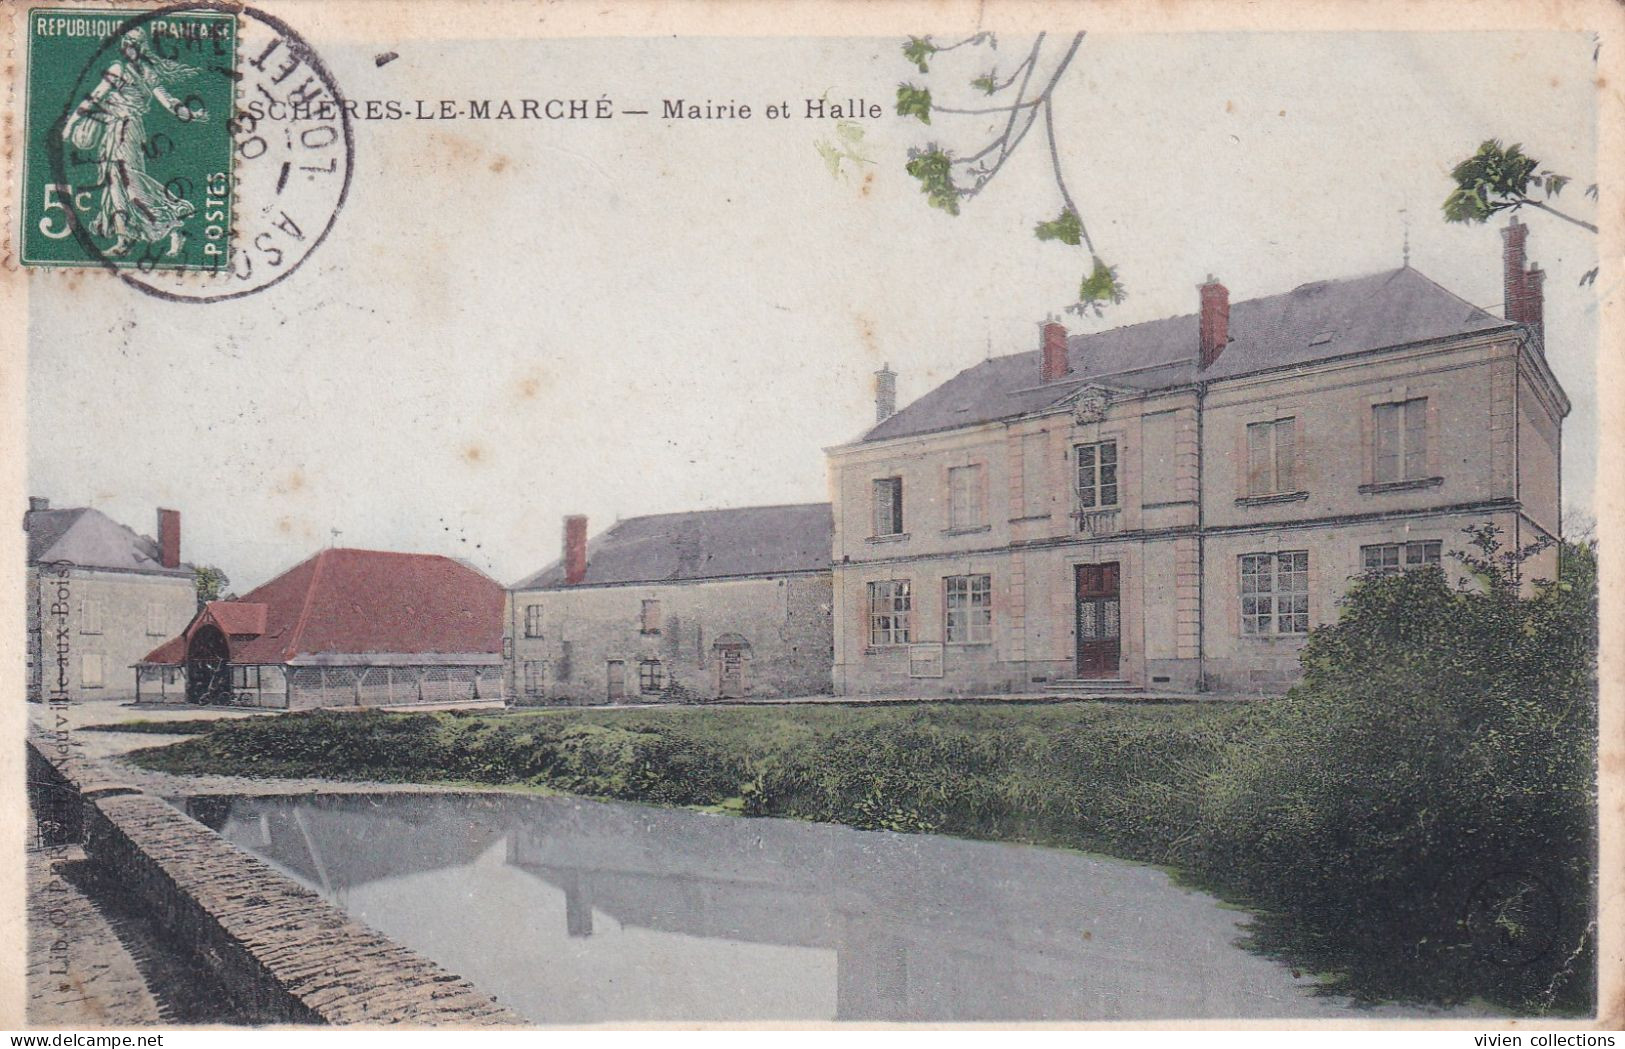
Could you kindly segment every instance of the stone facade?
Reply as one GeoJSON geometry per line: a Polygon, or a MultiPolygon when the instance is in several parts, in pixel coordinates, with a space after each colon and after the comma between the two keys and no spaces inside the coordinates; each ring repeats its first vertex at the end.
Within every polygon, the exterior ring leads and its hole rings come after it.
{"type": "Polygon", "coordinates": [[[159,643],[185,627],[197,609],[195,585],[190,571],[160,573],[66,566],[47,563],[27,566],[30,699],[66,694],[67,699],[136,699],[136,681],[131,668],[159,643]]]}
{"type": "Polygon", "coordinates": [[[510,593],[507,617],[510,693],[518,703],[677,702],[826,693],[831,690],[830,663],[833,640],[831,574],[825,571],[769,576],[606,586],[585,585],[510,593]],[[615,664],[619,664],[619,689],[611,689],[615,664]]]}
{"type": "MultiPolygon", "coordinates": [[[[1084,687],[1090,679],[1156,691],[1264,694],[1282,691],[1295,677],[1307,627],[1336,619],[1339,598],[1371,558],[1438,562],[1454,578],[1468,525],[1495,524],[1509,547],[1559,535],[1560,428],[1569,405],[1546,364],[1537,334],[1486,318],[1480,332],[1218,376],[1193,361],[1163,381],[1071,380],[1037,409],[887,438],[885,427],[830,453],[834,512],[835,688],[840,694],[966,694],[1084,687]],[[1404,480],[1391,481],[1396,426],[1404,427],[1404,480]],[[1114,490],[1104,491],[1092,458],[1110,454],[1114,490]],[[901,484],[902,521],[875,504],[901,484]],[[1265,450],[1276,422],[1285,426],[1278,458],[1265,450]],[[1079,640],[1116,631],[1115,652],[1079,640]],[[1090,578],[1111,588],[1109,600],[1087,598],[1090,578]],[[1259,618],[1261,585],[1270,613],[1259,618]],[[895,607],[906,586],[906,613],[895,607]]],[[[1526,581],[1555,575],[1555,548],[1525,566],[1526,581]]],[[[1010,398],[1043,395],[1036,354],[1031,379],[1010,398]]],[[[927,412],[961,397],[957,390],[921,399],[927,412]]]]}

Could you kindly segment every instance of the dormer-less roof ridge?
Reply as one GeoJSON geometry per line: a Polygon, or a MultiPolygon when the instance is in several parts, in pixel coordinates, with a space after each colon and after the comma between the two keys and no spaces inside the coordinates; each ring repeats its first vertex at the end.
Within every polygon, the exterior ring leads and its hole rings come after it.
{"type": "Polygon", "coordinates": [[[1464,300],[1413,268],[1405,267],[1352,277],[1303,283],[1285,292],[1230,303],[1225,344],[1206,369],[1199,366],[1199,313],[1188,313],[1066,337],[1069,373],[1049,383],[1042,382],[1042,348],[989,358],[970,366],[869,430],[861,440],[867,442],[932,433],[1015,418],[1051,408],[1063,394],[1089,382],[1151,392],[1299,366],[1352,354],[1518,327],[1464,300]]]}

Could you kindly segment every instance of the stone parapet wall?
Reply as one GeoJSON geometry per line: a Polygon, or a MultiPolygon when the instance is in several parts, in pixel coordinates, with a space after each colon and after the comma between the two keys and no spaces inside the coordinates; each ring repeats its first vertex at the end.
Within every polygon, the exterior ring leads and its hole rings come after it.
{"type": "Polygon", "coordinates": [[[342,911],[157,798],[117,785],[91,762],[52,763],[38,742],[29,740],[30,781],[52,784],[43,793],[60,797],[64,784],[78,792],[87,855],[108,870],[110,882],[124,886],[173,933],[175,949],[194,953],[216,972],[245,1021],[260,1023],[493,1027],[521,1025],[524,1021],[465,980],[349,918],[342,911]]]}

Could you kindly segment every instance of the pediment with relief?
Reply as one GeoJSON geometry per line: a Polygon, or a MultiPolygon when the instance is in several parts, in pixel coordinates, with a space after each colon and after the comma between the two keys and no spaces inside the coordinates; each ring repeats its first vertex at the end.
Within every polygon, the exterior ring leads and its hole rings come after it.
{"type": "Polygon", "coordinates": [[[1088,384],[1079,389],[1070,398],[1073,415],[1076,422],[1085,424],[1099,422],[1104,418],[1113,398],[1111,390],[1096,384],[1088,384]]]}

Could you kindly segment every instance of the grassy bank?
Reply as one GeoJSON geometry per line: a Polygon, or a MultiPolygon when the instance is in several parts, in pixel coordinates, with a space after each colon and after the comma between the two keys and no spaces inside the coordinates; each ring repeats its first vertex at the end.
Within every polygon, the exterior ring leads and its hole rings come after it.
{"type": "Polygon", "coordinates": [[[1182,833],[1194,823],[1201,779],[1211,771],[1237,720],[1237,709],[1205,705],[1163,705],[1142,708],[1091,704],[910,704],[872,708],[841,706],[634,710],[553,710],[504,715],[314,713],[210,724],[207,736],[134,754],[143,767],[169,772],[413,782],[543,786],[584,795],[661,803],[736,807],[749,814],[799,817],[869,828],[936,832],[1077,847],[1167,863],[1182,833]]]}

